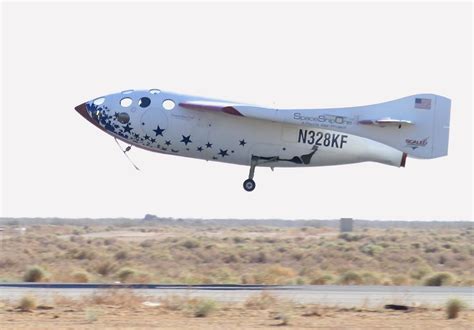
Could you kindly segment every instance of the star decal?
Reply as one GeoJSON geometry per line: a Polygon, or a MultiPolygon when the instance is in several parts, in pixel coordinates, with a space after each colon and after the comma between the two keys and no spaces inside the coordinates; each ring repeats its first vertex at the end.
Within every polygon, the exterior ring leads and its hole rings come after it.
{"type": "Polygon", "coordinates": [[[171,144],[171,142],[172,141],[169,140],[165,141],[165,144],[168,146],[172,145],[171,144]]]}
{"type": "Polygon", "coordinates": [[[156,141],[156,139],[154,138],[152,138],[150,139],[151,143],[155,143],[156,141]]]}
{"type": "Polygon", "coordinates": [[[162,134],[165,130],[166,129],[161,129],[159,125],[158,125],[156,129],[152,131],[156,132],[155,133],[155,136],[159,136],[157,135],[163,136],[163,134],[162,134]]]}
{"type": "Polygon", "coordinates": [[[123,127],[124,131],[124,133],[130,133],[133,128],[130,126],[130,123],[127,123],[127,125],[123,127]]]}
{"type": "Polygon", "coordinates": [[[134,133],[134,137],[137,138],[141,137],[140,136],[138,133],[134,133]]]}
{"type": "Polygon", "coordinates": [[[200,145],[197,149],[197,151],[202,152],[203,151],[203,147],[201,146],[200,145]]]}
{"type": "Polygon", "coordinates": [[[220,151],[221,152],[217,153],[223,157],[228,156],[228,151],[227,149],[225,150],[220,149],[220,151]]]}
{"type": "Polygon", "coordinates": [[[192,140],[190,139],[190,135],[186,136],[182,135],[182,139],[183,140],[179,141],[185,143],[186,146],[188,143],[192,143],[192,140]]]}
{"type": "Polygon", "coordinates": [[[212,148],[212,145],[209,141],[206,145],[206,148],[212,148]]]}
{"type": "Polygon", "coordinates": [[[150,137],[147,135],[145,135],[144,138],[146,140],[148,140],[150,137]]]}
{"type": "Polygon", "coordinates": [[[241,146],[245,146],[245,145],[247,142],[243,139],[241,140],[239,140],[239,145],[241,146]]]}

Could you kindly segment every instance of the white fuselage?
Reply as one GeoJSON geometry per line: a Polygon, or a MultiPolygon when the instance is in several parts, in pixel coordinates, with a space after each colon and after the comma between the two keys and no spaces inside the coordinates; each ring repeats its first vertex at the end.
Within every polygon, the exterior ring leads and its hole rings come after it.
{"type": "MultiPolygon", "coordinates": [[[[132,91],[106,96],[98,100],[85,103],[92,122],[113,136],[132,145],[157,152],[180,156],[244,165],[249,165],[253,156],[269,160],[258,166],[283,167],[308,166],[321,166],[373,161],[395,166],[400,166],[403,155],[401,151],[369,139],[344,133],[307,126],[303,126],[230,115],[226,113],[202,110],[192,110],[181,107],[179,104],[189,96],[171,93],[143,91],[132,91]],[[163,106],[164,100],[173,100],[174,108],[167,111],[163,106]],[[124,98],[131,98],[131,104],[125,107],[120,104],[124,98]],[[145,108],[138,102],[144,98],[148,98],[150,102],[145,108]]],[[[279,110],[285,111],[301,112],[305,110],[279,110]]]]}

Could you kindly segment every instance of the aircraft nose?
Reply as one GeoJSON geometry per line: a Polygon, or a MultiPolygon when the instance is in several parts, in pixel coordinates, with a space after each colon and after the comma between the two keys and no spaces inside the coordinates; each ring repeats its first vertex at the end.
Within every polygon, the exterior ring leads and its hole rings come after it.
{"type": "Polygon", "coordinates": [[[97,127],[103,130],[105,129],[103,127],[99,125],[99,123],[90,116],[87,110],[87,106],[86,103],[83,103],[75,107],[75,110],[82,116],[87,120],[97,127]]]}
{"type": "Polygon", "coordinates": [[[87,115],[86,103],[83,103],[75,107],[75,110],[85,118],[88,119],[89,117],[88,113],[87,115]]]}

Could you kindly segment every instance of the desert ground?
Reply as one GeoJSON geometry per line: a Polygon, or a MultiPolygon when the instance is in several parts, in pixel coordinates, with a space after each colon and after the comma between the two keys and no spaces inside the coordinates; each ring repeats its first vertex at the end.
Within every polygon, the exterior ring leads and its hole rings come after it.
{"type": "Polygon", "coordinates": [[[474,321],[474,311],[461,311],[456,319],[448,319],[445,310],[419,307],[408,311],[389,311],[382,308],[375,309],[357,308],[348,309],[313,305],[300,305],[278,299],[269,294],[257,294],[241,304],[217,304],[211,301],[178,297],[169,297],[156,303],[149,303],[146,298],[122,290],[103,293],[75,300],[57,296],[52,303],[40,304],[36,297],[27,297],[36,301],[33,306],[22,307],[22,302],[3,301],[0,305],[0,325],[2,329],[20,329],[24,328],[45,329],[57,328],[66,329],[140,328],[201,329],[242,329],[286,327],[301,329],[307,328],[342,329],[471,329],[474,321]]]}
{"type": "MultiPolygon", "coordinates": [[[[296,284],[472,286],[474,282],[474,228],[467,226],[447,227],[439,226],[382,228],[360,227],[349,233],[342,233],[334,226],[320,226],[224,225],[202,222],[196,225],[155,221],[144,222],[127,221],[111,222],[91,221],[78,223],[55,221],[54,223],[37,221],[0,223],[0,282],[95,282],[199,284],[213,283],[240,284],[296,284]]],[[[417,306],[407,311],[396,311],[362,306],[348,309],[335,306],[304,305],[263,294],[253,297],[242,303],[224,303],[196,298],[171,297],[152,302],[131,292],[112,292],[74,299],[58,296],[51,301],[45,301],[40,297],[26,296],[19,302],[0,296],[0,329],[36,328],[112,328],[116,327],[139,328],[272,328],[279,326],[298,328],[363,329],[471,329],[474,322],[474,311],[463,309],[455,319],[448,319],[446,309],[417,306]]]]}
{"type": "Polygon", "coordinates": [[[219,283],[256,284],[353,284],[382,285],[452,285],[469,286],[474,284],[474,230],[470,228],[362,228],[350,233],[339,233],[337,228],[322,227],[222,226],[204,224],[199,226],[162,225],[159,221],[136,225],[132,222],[119,225],[103,225],[99,222],[90,221],[90,225],[55,224],[5,225],[0,235],[0,281],[99,282],[197,284],[219,283]]]}

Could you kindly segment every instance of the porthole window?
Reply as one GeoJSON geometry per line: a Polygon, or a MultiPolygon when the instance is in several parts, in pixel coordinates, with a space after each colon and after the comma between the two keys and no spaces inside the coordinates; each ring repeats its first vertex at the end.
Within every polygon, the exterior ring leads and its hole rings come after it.
{"type": "Polygon", "coordinates": [[[151,100],[147,97],[143,97],[139,99],[138,105],[143,108],[145,108],[149,106],[151,102],[151,100]]]}
{"type": "Polygon", "coordinates": [[[100,97],[102,98],[99,98],[93,101],[93,104],[97,106],[103,104],[105,102],[105,98],[104,97],[100,97]]]}
{"type": "Polygon", "coordinates": [[[161,91],[158,89],[151,89],[148,91],[152,94],[159,94],[161,91]]]}
{"type": "Polygon", "coordinates": [[[120,104],[123,107],[129,107],[132,103],[133,102],[131,98],[126,97],[126,98],[121,99],[120,104]]]}
{"type": "Polygon", "coordinates": [[[162,104],[163,108],[167,110],[172,110],[175,106],[175,102],[173,100],[167,99],[168,100],[164,100],[162,104]]]}
{"type": "Polygon", "coordinates": [[[124,112],[118,114],[117,119],[120,123],[125,124],[126,124],[130,121],[130,117],[128,113],[124,112]]]}

